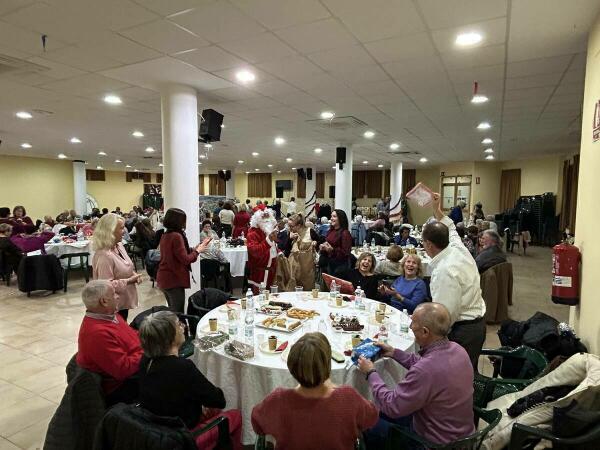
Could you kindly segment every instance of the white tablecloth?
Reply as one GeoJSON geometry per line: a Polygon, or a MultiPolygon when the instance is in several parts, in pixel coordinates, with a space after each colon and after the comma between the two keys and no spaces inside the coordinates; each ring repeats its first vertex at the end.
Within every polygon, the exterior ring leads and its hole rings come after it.
{"type": "MultiPolygon", "coordinates": [[[[364,220],[361,222],[365,225],[365,229],[368,230],[374,225],[375,221],[373,220],[364,220]]],[[[352,223],[355,223],[353,220],[352,223]]]]}
{"type": "MultiPolygon", "coordinates": [[[[261,401],[277,387],[295,387],[297,383],[290,374],[280,354],[276,355],[263,354],[255,344],[255,357],[247,361],[241,361],[224,354],[222,346],[212,351],[201,352],[196,349],[193,359],[198,368],[210,381],[223,390],[227,403],[227,409],[235,408],[241,410],[243,421],[242,442],[246,445],[254,444],[255,436],[251,426],[251,414],[253,407],[261,401]]],[[[298,300],[295,293],[280,293],[280,300],[290,301],[297,307],[316,310],[321,314],[317,318],[309,320],[292,334],[254,327],[255,343],[259,341],[259,336],[277,335],[281,342],[288,340],[290,346],[306,332],[317,331],[320,320],[325,320],[328,331],[328,337],[334,349],[341,351],[350,343],[351,334],[334,332],[329,325],[328,312],[334,312],[346,315],[357,315],[362,324],[366,324],[363,335],[373,336],[378,330],[377,326],[370,324],[373,313],[366,311],[357,311],[351,305],[344,308],[334,308],[329,306],[326,293],[320,293],[320,300],[311,300],[309,291],[302,293],[303,300],[298,300]]],[[[331,378],[333,383],[351,385],[367,398],[372,398],[368,384],[363,376],[354,366],[347,370],[344,363],[332,362],[332,371],[331,378]]],[[[390,334],[389,341],[394,347],[409,351],[414,351],[414,337],[410,331],[408,335],[400,336],[397,331],[402,312],[393,309],[389,324],[390,334]]],[[[393,386],[404,377],[406,370],[393,360],[386,358],[376,362],[377,370],[389,386],[393,386]]],[[[226,312],[215,309],[203,317],[198,327],[198,335],[201,336],[203,327],[207,326],[209,318],[217,318],[219,326],[227,326],[226,312]]],[[[255,323],[265,319],[266,315],[256,314],[255,323]]],[[[368,300],[368,307],[373,307],[376,302],[368,300]]],[[[240,335],[244,331],[240,325],[240,335]]]]}
{"type": "MultiPolygon", "coordinates": [[[[419,249],[417,251],[418,255],[421,259],[422,270],[423,272],[423,276],[431,276],[431,269],[429,265],[431,261],[431,259],[423,250],[419,249]]],[[[368,252],[373,252],[378,262],[386,259],[387,251],[389,250],[389,246],[376,246],[374,251],[369,246],[368,252]]],[[[355,247],[353,251],[354,256],[358,257],[364,251],[364,247],[355,247]]]]}
{"type": "MultiPolygon", "coordinates": [[[[92,241],[87,240],[83,241],[77,241],[70,243],[61,242],[55,243],[52,241],[47,242],[44,246],[46,253],[55,255],[59,258],[64,255],[78,253],[89,253],[88,263],[91,267],[93,254],[91,242],[92,241]]],[[[72,259],[72,265],[79,265],[79,258],[72,259]]],[[[66,267],[67,260],[61,260],[61,264],[66,267]]]]}
{"type": "Polygon", "coordinates": [[[247,247],[243,246],[238,247],[226,248],[221,248],[222,251],[230,264],[230,270],[231,276],[236,277],[240,277],[244,275],[244,270],[246,262],[248,258],[247,251],[247,247]]]}

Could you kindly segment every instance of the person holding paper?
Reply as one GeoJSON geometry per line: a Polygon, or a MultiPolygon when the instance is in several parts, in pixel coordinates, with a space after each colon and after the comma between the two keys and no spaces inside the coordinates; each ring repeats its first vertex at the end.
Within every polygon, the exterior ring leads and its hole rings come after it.
{"type": "Polygon", "coordinates": [[[474,368],[476,368],[478,358],[485,340],[486,332],[486,327],[484,319],[486,308],[481,292],[479,271],[473,257],[463,243],[457,232],[454,222],[444,214],[441,208],[439,193],[432,193],[432,200],[433,211],[436,222],[428,223],[424,228],[422,234],[422,241],[425,252],[433,259],[430,263],[431,273],[430,289],[433,301],[443,304],[448,310],[450,314],[452,327],[448,338],[463,346],[469,355],[474,368]]]}

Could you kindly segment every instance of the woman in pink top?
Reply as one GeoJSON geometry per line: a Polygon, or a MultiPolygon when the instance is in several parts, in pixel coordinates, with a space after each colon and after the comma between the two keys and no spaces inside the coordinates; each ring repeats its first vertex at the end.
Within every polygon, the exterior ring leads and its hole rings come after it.
{"type": "Polygon", "coordinates": [[[119,314],[127,321],[128,310],[138,306],[138,298],[136,285],[141,282],[141,276],[135,272],[135,267],[128,255],[121,241],[124,233],[124,221],[116,214],[110,213],[105,215],[97,222],[92,239],[93,246],[95,253],[92,261],[93,279],[104,279],[111,280],[119,299],[119,314]]]}
{"type": "Polygon", "coordinates": [[[270,435],[276,439],[276,450],[346,450],[353,449],[356,441],[363,431],[374,426],[378,419],[378,412],[374,405],[365,399],[350,386],[334,386],[329,379],[331,371],[331,347],[326,337],[321,333],[307,333],[291,347],[287,362],[291,374],[300,384],[294,389],[277,388],[253,409],[251,419],[254,431],[260,435],[270,435]]]}

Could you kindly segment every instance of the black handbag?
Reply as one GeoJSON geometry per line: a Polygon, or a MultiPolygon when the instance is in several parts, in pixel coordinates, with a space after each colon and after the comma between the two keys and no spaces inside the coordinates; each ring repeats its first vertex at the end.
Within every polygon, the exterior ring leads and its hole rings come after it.
{"type": "Polygon", "coordinates": [[[552,425],[553,434],[561,438],[575,437],[583,434],[594,426],[600,423],[600,411],[590,410],[583,407],[575,400],[571,400],[573,401],[564,407],[554,407],[552,425]]]}

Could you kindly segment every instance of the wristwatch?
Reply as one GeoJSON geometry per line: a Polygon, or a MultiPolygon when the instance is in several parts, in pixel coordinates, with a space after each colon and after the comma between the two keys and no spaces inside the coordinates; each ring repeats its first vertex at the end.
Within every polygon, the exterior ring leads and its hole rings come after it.
{"type": "Polygon", "coordinates": [[[366,379],[368,382],[369,377],[371,374],[376,372],[376,369],[373,369],[369,370],[366,374],[366,379]]]}

